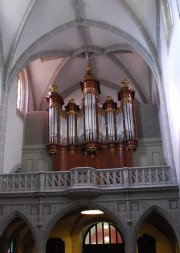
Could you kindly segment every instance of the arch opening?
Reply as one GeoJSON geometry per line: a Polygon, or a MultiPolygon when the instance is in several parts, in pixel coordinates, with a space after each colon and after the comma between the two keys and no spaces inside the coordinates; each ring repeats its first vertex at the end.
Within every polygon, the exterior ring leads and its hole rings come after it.
{"type": "Polygon", "coordinates": [[[141,225],[138,232],[136,240],[137,244],[136,243],[138,253],[161,253],[159,252],[168,253],[177,253],[179,252],[178,245],[178,241],[175,233],[172,227],[169,223],[162,215],[155,211],[153,211],[147,216],[141,225]]]}
{"type": "Polygon", "coordinates": [[[35,243],[34,238],[30,229],[26,222],[20,217],[17,216],[11,221],[10,222],[6,227],[0,238],[0,252],[5,253],[14,253],[18,252],[25,253],[35,253],[35,243]]]}
{"type": "MultiPolygon", "coordinates": [[[[90,253],[95,251],[99,252],[99,250],[109,252],[110,248],[114,252],[124,253],[124,237],[118,226],[111,215],[104,212],[104,209],[102,214],[86,215],[80,212],[85,209],[81,207],[67,213],[62,217],[56,220],[49,233],[47,239],[46,250],[49,241],[58,241],[62,243],[60,252],[64,253],[63,252],[63,242],[64,244],[64,251],[67,253],[72,253],[79,252],[90,253]],[[88,242],[89,232],[93,236],[88,242]]],[[[52,248],[51,246],[51,253],[55,253],[52,248]]],[[[47,249],[45,253],[48,253],[47,249]]]]}

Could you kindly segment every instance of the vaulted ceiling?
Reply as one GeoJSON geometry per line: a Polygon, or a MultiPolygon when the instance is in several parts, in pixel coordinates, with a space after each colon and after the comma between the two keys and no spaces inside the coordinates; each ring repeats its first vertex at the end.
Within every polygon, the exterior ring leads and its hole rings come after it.
{"type": "Polygon", "coordinates": [[[0,5],[0,26],[3,45],[1,49],[3,55],[3,59],[6,64],[6,70],[5,82],[7,86],[11,85],[12,81],[23,67],[26,67],[31,87],[33,94],[35,110],[42,110],[46,107],[44,98],[47,94],[49,85],[52,83],[56,84],[62,96],[66,100],[73,96],[78,99],[80,93],[80,87],[79,82],[83,79],[88,59],[92,67],[94,75],[100,82],[101,86],[100,103],[110,94],[117,102],[117,92],[120,88],[120,83],[122,79],[127,78],[130,80],[131,86],[136,92],[136,99],[138,103],[151,103],[155,102],[156,81],[159,75],[159,68],[157,55],[158,41],[159,17],[158,0],[145,0],[141,1],[127,0],[33,0],[1,0],[0,5]]]}

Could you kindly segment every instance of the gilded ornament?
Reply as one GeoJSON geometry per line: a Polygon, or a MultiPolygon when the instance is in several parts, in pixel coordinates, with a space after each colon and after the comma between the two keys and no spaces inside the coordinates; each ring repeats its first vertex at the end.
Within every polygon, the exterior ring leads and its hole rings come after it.
{"type": "Polygon", "coordinates": [[[113,98],[111,96],[107,96],[106,99],[106,101],[113,101],[113,98]]]}
{"type": "Polygon", "coordinates": [[[94,76],[92,72],[92,68],[90,64],[88,64],[86,68],[86,73],[83,79],[84,81],[89,80],[95,80],[94,76]]]}
{"type": "Polygon", "coordinates": [[[110,148],[110,153],[113,154],[115,153],[115,148],[113,147],[110,148]]]}
{"type": "Polygon", "coordinates": [[[124,79],[120,82],[124,85],[122,86],[128,86],[129,82],[129,80],[128,79],[124,79]]]}
{"type": "Polygon", "coordinates": [[[52,93],[50,92],[54,92],[58,93],[58,89],[56,85],[55,84],[51,84],[49,88],[49,92],[52,93]]]}

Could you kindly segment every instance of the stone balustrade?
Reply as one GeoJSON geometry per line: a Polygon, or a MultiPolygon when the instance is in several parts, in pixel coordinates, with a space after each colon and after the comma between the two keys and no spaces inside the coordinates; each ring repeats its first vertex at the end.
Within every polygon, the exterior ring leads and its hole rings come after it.
{"type": "Polygon", "coordinates": [[[39,172],[35,173],[26,173],[4,174],[0,174],[0,193],[7,193],[11,192],[16,193],[21,192],[46,192],[57,191],[62,192],[69,189],[80,189],[84,188],[103,189],[123,189],[155,187],[160,187],[173,186],[173,183],[171,173],[171,168],[168,166],[155,166],[151,167],[141,167],[110,169],[96,169],[89,167],[78,167],[68,171],[39,172]]]}

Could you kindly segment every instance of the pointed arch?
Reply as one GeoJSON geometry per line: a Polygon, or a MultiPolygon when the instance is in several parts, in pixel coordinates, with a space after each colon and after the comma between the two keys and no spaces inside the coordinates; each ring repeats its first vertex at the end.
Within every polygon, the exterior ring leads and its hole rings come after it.
{"type": "MultiPolygon", "coordinates": [[[[9,69],[11,68],[11,64],[13,60],[14,55],[20,39],[22,33],[24,29],[29,16],[32,11],[33,8],[36,3],[37,0],[32,0],[28,5],[25,12],[23,17],[17,30],[10,48],[8,56],[6,65],[7,69],[9,69]]],[[[8,70],[7,72],[7,76],[5,76],[5,78],[8,77],[8,70]]]]}
{"type": "Polygon", "coordinates": [[[14,220],[18,218],[25,222],[25,223],[28,227],[31,232],[32,235],[34,240],[35,245],[37,245],[37,241],[38,239],[35,231],[31,223],[23,214],[18,211],[13,212],[12,214],[8,215],[9,216],[5,219],[3,221],[0,225],[0,235],[1,237],[3,233],[10,223],[14,220]]]}
{"type": "MultiPolygon", "coordinates": [[[[57,222],[64,217],[70,216],[74,213],[79,213],[84,209],[98,209],[104,212],[104,213],[109,217],[105,220],[109,222],[110,221],[114,223],[121,232],[122,235],[124,239],[124,241],[126,244],[125,240],[127,237],[127,232],[123,224],[122,223],[115,214],[108,209],[108,207],[106,207],[99,205],[95,203],[86,204],[82,205],[81,204],[77,205],[73,205],[65,208],[56,214],[49,222],[44,230],[44,237],[46,242],[51,231],[57,222]]],[[[83,223],[83,226],[90,224],[88,223],[83,223]]]]}
{"type": "MultiPolygon", "coordinates": [[[[125,73],[128,79],[132,81],[133,84],[136,88],[138,92],[140,97],[144,103],[147,103],[147,99],[144,94],[137,80],[135,80],[135,79],[130,72],[122,62],[114,56],[113,55],[114,52],[119,51],[127,50],[128,47],[131,52],[133,52],[139,54],[146,62],[151,69],[155,79],[157,80],[157,76],[158,76],[156,71],[154,71],[154,65],[151,60],[147,58],[149,52],[145,51],[143,53],[138,51],[131,45],[123,44],[121,45],[115,45],[110,47],[104,48],[105,49],[99,47],[87,46],[86,48],[82,47],[71,51],[57,50],[41,51],[37,53],[33,53],[23,62],[23,66],[21,63],[18,63],[18,67],[17,71],[21,71],[21,68],[26,67],[26,70],[29,62],[37,59],[38,58],[47,57],[49,56],[59,58],[63,58],[64,60],[60,62],[60,67],[58,70],[62,71],[62,65],[66,65],[73,57],[78,57],[82,55],[86,50],[92,53],[92,52],[96,55],[104,55],[110,59],[113,63],[125,73]]],[[[40,109],[42,109],[44,105],[44,96],[47,94],[43,94],[40,105],[40,109]]],[[[56,77],[58,72],[56,70],[55,73],[52,78],[54,81],[56,77]]],[[[18,73],[18,72],[13,74],[14,78],[18,73]]],[[[47,92],[49,85],[49,83],[45,91],[47,92]]],[[[11,86],[9,86],[10,90],[11,86]]]]}
{"type": "MultiPolygon", "coordinates": [[[[63,32],[64,30],[79,26],[85,26],[94,27],[111,32],[113,34],[115,34],[127,40],[129,45],[132,47],[133,51],[137,52],[144,58],[154,74],[157,80],[158,77],[159,79],[160,73],[160,68],[153,55],[146,50],[142,44],[130,35],[124,31],[118,28],[107,23],[94,20],[90,20],[89,19],[85,20],[80,21],[82,22],[76,21],[72,21],[68,23],[62,25],[54,29],[46,34],[42,36],[36,41],[32,43],[26,51],[19,58],[11,69],[9,77],[6,84],[10,85],[15,77],[22,67],[29,62],[34,58],[33,53],[33,51],[37,48],[43,43],[47,41],[54,36],[63,32]]],[[[75,50],[78,54],[79,54],[79,50],[75,50]]],[[[37,56],[40,53],[36,53],[37,56]]]]}
{"type": "Polygon", "coordinates": [[[137,238],[138,233],[140,229],[144,222],[147,222],[153,226],[161,232],[161,233],[166,234],[167,237],[174,247],[175,247],[177,241],[179,245],[178,237],[179,239],[180,237],[180,230],[177,225],[177,222],[173,220],[173,219],[169,214],[159,207],[155,205],[154,205],[145,212],[141,217],[137,223],[134,232],[135,238],[137,238]]]}
{"type": "Polygon", "coordinates": [[[155,59],[155,61],[158,61],[156,48],[155,47],[155,41],[153,41],[152,37],[148,31],[147,27],[146,26],[145,20],[141,19],[139,13],[138,14],[136,9],[136,12],[132,11],[132,7],[124,0],[120,1],[119,1],[119,2],[126,12],[126,13],[130,13],[130,15],[133,21],[136,25],[140,31],[141,34],[146,42],[149,49],[151,53],[155,59]]]}

